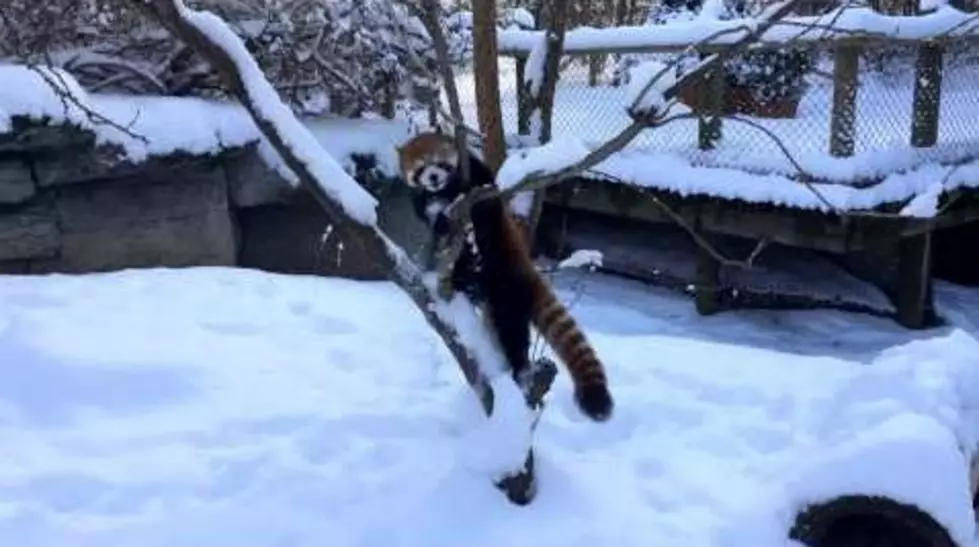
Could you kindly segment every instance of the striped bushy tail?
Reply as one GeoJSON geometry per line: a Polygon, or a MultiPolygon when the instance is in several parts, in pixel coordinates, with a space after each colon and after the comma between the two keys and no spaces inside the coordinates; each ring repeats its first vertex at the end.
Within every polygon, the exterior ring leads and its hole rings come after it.
{"type": "Polygon", "coordinates": [[[611,416],[614,406],[604,368],[595,351],[573,318],[548,285],[543,279],[538,278],[534,284],[532,319],[534,325],[564,364],[574,385],[576,403],[582,412],[591,419],[597,421],[607,421],[611,416]]]}

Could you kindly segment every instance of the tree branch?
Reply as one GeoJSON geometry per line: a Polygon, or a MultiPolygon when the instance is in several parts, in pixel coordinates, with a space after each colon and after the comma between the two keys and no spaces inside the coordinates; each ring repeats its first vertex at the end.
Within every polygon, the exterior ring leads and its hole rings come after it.
{"type": "MultiPolygon", "coordinates": [[[[479,397],[486,415],[493,415],[493,392],[486,373],[481,367],[473,349],[467,345],[454,324],[439,313],[446,303],[433,297],[420,270],[403,251],[372,223],[352,216],[341,201],[328,193],[322,185],[328,181],[321,181],[308,164],[310,160],[291,146],[292,133],[287,133],[262,102],[267,97],[278,97],[271,85],[265,80],[260,68],[223,21],[209,13],[191,11],[182,4],[182,0],[136,0],[168,30],[207,60],[220,75],[231,92],[243,104],[264,136],[299,180],[300,185],[309,192],[334,223],[333,229],[349,248],[383,267],[393,282],[407,294],[456,359],[467,381],[479,397]],[[214,17],[210,23],[223,25],[227,35],[214,38],[198,25],[204,16],[214,17]]],[[[532,456],[529,452],[524,466],[503,478],[497,485],[516,503],[528,503],[533,496],[536,484],[532,473],[532,456]]],[[[292,126],[288,128],[298,132],[307,131],[279,101],[280,110],[288,113],[292,126]]],[[[531,379],[548,385],[554,374],[542,370],[531,379]]],[[[473,324],[479,324],[472,307],[468,306],[473,324]]]]}

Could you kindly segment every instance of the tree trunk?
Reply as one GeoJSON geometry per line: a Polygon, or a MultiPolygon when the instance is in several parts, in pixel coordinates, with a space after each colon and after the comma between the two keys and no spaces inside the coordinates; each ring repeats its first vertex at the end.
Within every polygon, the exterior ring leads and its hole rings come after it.
{"type": "Polygon", "coordinates": [[[480,130],[485,137],[484,148],[484,158],[488,166],[495,171],[501,166],[506,156],[500,99],[496,23],[496,0],[474,0],[473,5],[473,36],[475,91],[477,106],[477,113],[480,130]]]}
{"type": "MultiPolygon", "coordinates": [[[[301,132],[302,128],[296,119],[276,119],[271,115],[269,106],[263,103],[265,91],[276,94],[267,80],[256,81],[262,77],[260,69],[248,55],[242,42],[228,43],[201,30],[188,14],[200,14],[184,7],[181,0],[143,0],[138,3],[173,34],[204,58],[217,72],[233,95],[241,102],[263,135],[299,180],[300,186],[307,190],[331,219],[338,234],[351,251],[373,260],[389,273],[389,279],[407,294],[456,359],[467,381],[477,394],[487,414],[492,414],[494,404],[492,388],[487,377],[461,335],[450,321],[440,315],[439,306],[423,279],[421,271],[376,225],[357,221],[346,213],[341,199],[328,193],[326,189],[333,181],[320,180],[319,175],[307,163],[305,152],[291,147],[289,130],[283,129],[282,124],[301,132]]],[[[526,504],[533,498],[535,487],[532,452],[528,451],[524,465],[496,483],[513,503],[526,504]]],[[[547,382],[554,377],[549,373],[534,376],[530,382],[547,382]]],[[[474,317],[467,320],[477,324],[480,320],[474,317]]],[[[231,34],[230,26],[224,29],[231,34]]]]}
{"type": "MultiPolygon", "coordinates": [[[[564,38],[567,26],[570,0],[551,0],[548,19],[551,25],[547,28],[547,52],[544,65],[544,75],[537,95],[531,97],[531,114],[535,110],[539,110],[540,123],[539,144],[545,144],[551,140],[554,103],[557,83],[560,72],[560,63],[564,48],[564,38]]],[[[525,226],[525,236],[529,248],[533,249],[537,226],[542,210],[546,190],[542,189],[534,192],[531,207],[525,226]]]]}

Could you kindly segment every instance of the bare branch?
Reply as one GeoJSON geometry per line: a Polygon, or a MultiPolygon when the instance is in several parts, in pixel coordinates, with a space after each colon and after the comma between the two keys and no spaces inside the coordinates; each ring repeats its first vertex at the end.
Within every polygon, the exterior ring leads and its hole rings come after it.
{"type": "Polygon", "coordinates": [[[760,124],[752,120],[738,116],[733,115],[726,118],[749,126],[762,132],[768,137],[778,146],[780,151],[787,159],[800,176],[800,182],[806,186],[808,190],[812,193],[828,208],[835,211],[835,206],[818,190],[812,182],[816,177],[809,172],[801,165],[781,139],[774,132],[760,124]]]}
{"type": "Polygon", "coordinates": [[[83,101],[71,91],[71,87],[63,74],[52,66],[42,67],[30,63],[26,67],[39,75],[58,97],[67,116],[73,106],[81,111],[93,124],[111,127],[132,138],[148,144],[148,140],[145,136],[137,134],[131,130],[139,115],[139,111],[135,114],[134,118],[125,126],[96,111],[83,101]]]}

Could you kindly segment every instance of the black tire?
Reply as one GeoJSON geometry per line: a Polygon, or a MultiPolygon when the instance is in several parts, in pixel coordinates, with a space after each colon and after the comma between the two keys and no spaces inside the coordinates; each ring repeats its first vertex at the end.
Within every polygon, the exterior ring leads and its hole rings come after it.
{"type": "Polygon", "coordinates": [[[850,495],[832,499],[825,502],[808,506],[798,513],[794,524],[789,533],[789,537],[811,547],[957,547],[946,530],[929,515],[916,506],[900,503],[889,498],[878,496],[850,495]]]}

